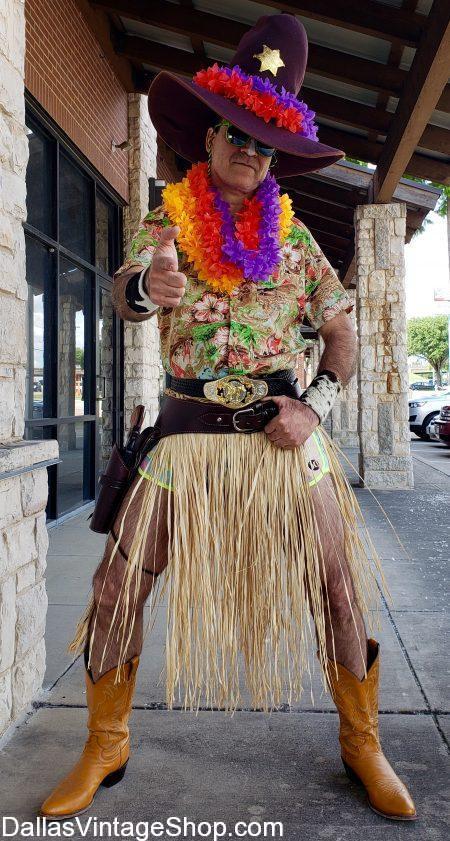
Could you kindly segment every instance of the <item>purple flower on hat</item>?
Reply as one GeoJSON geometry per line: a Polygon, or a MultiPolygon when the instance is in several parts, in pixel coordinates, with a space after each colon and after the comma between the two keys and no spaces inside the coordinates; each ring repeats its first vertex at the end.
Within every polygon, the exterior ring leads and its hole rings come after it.
{"type": "Polygon", "coordinates": [[[308,139],[317,141],[317,127],[314,121],[315,112],[310,109],[292,93],[288,91],[282,86],[280,92],[268,78],[247,74],[237,65],[231,67],[221,67],[216,63],[210,67],[198,71],[192,80],[201,87],[235,101],[268,122],[273,119],[279,127],[285,128],[294,133],[300,134],[308,139]]]}

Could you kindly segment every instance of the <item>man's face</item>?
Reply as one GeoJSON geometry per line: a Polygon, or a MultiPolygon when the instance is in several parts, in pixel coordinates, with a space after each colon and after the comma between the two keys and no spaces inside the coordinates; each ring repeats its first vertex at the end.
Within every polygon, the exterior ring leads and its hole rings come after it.
{"type": "Polygon", "coordinates": [[[253,193],[264,179],[268,171],[271,159],[256,152],[254,144],[249,143],[244,147],[237,147],[227,141],[226,136],[226,127],[222,125],[219,129],[215,131],[209,127],[206,137],[206,149],[212,143],[212,151],[211,168],[213,179],[229,188],[234,189],[244,194],[253,193]]]}

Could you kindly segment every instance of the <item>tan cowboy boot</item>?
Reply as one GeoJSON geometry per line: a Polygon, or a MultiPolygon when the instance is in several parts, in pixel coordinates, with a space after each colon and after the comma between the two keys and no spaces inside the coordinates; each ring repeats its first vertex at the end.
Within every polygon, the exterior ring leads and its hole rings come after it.
{"type": "Polygon", "coordinates": [[[95,684],[92,680],[89,672],[85,667],[85,677],[87,696],[89,735],[81,756],[73,768],[52,792],[42,805],[39,814],[54,819],[70,818],[87,810],[91,804],[99,786],[111,787],[123,778],[129,756],[129,740],[128,719],[130,714],[139,656],[135,656],[122,667],[120,683],[114,684],[117,668],[113,668],[101,676],[95,684]]]}
{"type": "Polygon", "coordinates": [[[337,661],[338,679],[336,675],[334,659],[327,658],[331,680],[330,690],[339,713],[340,724],[339,739],[341,747],[341,756],[347,774],[352,781],[363,785],[367,792],[369,804],[373,810],[384,817],[397,820],[414,820],[417,816],[414,803],[406,787],[396,774],[383,753],[379,740],[378,717],[379,656],[379,643],[373,639],[368,639],[368,656],[367,675],[361,682],[354,674],[337,661]]]}

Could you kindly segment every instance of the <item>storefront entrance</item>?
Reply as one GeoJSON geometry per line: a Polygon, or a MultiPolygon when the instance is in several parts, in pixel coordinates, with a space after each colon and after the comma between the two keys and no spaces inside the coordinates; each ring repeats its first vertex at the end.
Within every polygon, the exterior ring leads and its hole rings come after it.
{"type": "Polygon", "coordinates": [[[122,342],[120,321],[113,311],[111,299],[112,277],[121,260],[121,207],[107,187],[45,121],[29,109],[26,118],[29,142],[29,159],[27,171],[27,220],[24,225],[26,241],[26,268],[28,287],[28,354],[26,384],[26,438],[31,439],[58,438],[61,462],[49,470],[48,519],[55,519],[95,498],[98,476],[108,458],[112,442],[121,439],[123,422],[121,373],[122,342]]]}

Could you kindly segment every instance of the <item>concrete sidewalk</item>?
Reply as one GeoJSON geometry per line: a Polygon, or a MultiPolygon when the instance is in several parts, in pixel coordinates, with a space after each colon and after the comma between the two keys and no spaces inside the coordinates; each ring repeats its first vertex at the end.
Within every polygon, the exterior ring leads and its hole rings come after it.
{"type": "MultiPolygon", "coordinates": [[[[449,646],[448,592],[450,477],[422,459],[415,461],[416,488],[412,491],[377,493],[403,544],[402,549],[369,491],[355,490],[381,558],[395,605],[383,607],[381,641],[380,731],[385,754],[412,791],[420,819],[408,824],[384,820],[367,807],[363,791],[348,781],[339,757],[338,717],[328,694],[322,694],[318,664],[313,680],[314,706],[306,683],[303,699],[294,709],[265,715],[244,708],[231,717],[219,712],[190,713],[164,710],[164,686],[158,681],[164,660],[164,616],[161,610],[151,636],[144,643],[131,721],[132,755],[123,782],[110,790],[100,788],[92,808],[80,820],[96,815],[98,820],[163,821],[172,815],[196,821],[225,821],[230,838],[236,821],[282,821],[287,841],[324,839],[362,841],[389,841],[405,836],[436,841],[450,837],[448,743],[450,739],[449,646]]],[[[47,583],[49,602],[47,633],[48,663],[44,688],[31,713],[0,752],[1,815],[14,815],[20,820],[34,820],[38,806],[75,761],[84,743],[86,714],[82,657],[73,663],[64,650],[88,596],[92,576],[103,548],[104,538],[89,532],[86,513],[50,531],[47,583]]]]}

